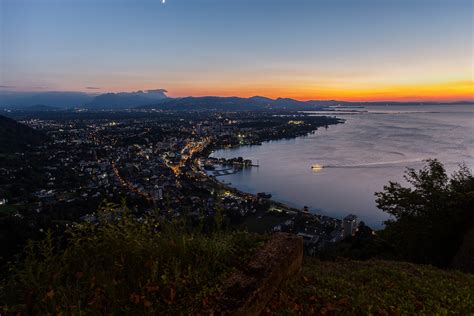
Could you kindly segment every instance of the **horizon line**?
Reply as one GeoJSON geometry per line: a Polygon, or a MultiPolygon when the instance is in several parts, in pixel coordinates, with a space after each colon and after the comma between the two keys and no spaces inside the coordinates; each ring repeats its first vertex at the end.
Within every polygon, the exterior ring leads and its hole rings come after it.
{"type": "MultiPolygon", "coordinates": [[[[195,98],[213,97],[228,98],[237,98],[248,99],[256,97],[268,98],[272,100],[283,99],[289,99],[301,102],[309,102],[311,101],[326,102],[330,101],[356,103],[447,103],[445,104],[463,102],[470,103],[474,103],[474,99],[438,99],[422,98],[418,99],[416,98],[410,99],[404,96],[396,97],[396,96],[391,99],[364,99],[360,100],[356,99],[347,99],[329,98],[325,99],[311,98],[286,97],[282,96],[274,97],[269,97],[262,94],[257,94],[250,96],[228,95],[199,94],[197,95],[171,96],[166,95],[167,98],[172,99],[195,98]]],[[[124,91],[97,91],[101,88],[94,88],[96,92],[92,92],[77,90],[24,90],[8,89],[7,86],[0,86],[0,96],[2,92],[11,93],[25,94],[60,93],[75,93],[84,94],[93,97],[105,94],[132,93],[142,92],[147,93],[156,89],[144,89],[124,91]]],[[[159,89],[166,91],[166,89],[159,89]]]]}

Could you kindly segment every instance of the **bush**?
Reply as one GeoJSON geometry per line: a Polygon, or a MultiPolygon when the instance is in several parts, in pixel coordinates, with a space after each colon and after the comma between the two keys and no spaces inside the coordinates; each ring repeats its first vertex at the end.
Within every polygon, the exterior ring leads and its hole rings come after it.
{"type": "Polygon", "coordinates": [[[145,314],[152,313],[171,314],[190,313],[205,308],[208,300],[218,291],[220,283],[228,273],[248,259],[263,241],[262,237],[240,232],[204,234],[188,229],[181,223],[164,222],[152,216],[139,220],[131,216],[126,208],[109,204],[99,212],[97,223],[82,223],[75,226],[68,232],[68,237],[63,246],[49,232],[43,241],[29,243],[23,259],[11,267],[11,274],[1,287],[1,301],[6,303],[3,307],[4,312],[22,311],[33,314],[65,314],[69,315],[124,314],[145,314]]]}

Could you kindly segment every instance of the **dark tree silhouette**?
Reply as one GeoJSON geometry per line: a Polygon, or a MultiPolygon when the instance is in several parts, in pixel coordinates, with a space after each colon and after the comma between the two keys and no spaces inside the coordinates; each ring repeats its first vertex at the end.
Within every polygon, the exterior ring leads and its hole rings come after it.
{"type": "Polygon", "coordinates": [[[386,227],[380,234],[395,247],[401,259],[422,263],[426,263],[444,267],[448,265],[461,245],[465,233],[474,225],[474,179],[470,170],[464,165],[460,165],[459,169],[449,177],[442,163],[436,160],[426,160],[426,165],[419,171],[409,168],[404,176],[410,186],[405,187],[395,182],[389,182],[382,192],[376,193],[376,202],[378,207],[385,212],[391,214],[394,218],[385,222],[386,227]]]}

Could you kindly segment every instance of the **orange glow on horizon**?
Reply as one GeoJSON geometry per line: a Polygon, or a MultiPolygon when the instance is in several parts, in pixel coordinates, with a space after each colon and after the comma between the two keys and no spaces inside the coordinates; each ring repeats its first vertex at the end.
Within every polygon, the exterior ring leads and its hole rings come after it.
{"type": "Polygon", "coordinates": [[[191,87],[187,89],[178,89],[170,91],[170,96],[176,97],[195,96],[207,96],[212,95],[249,97],[257,95],[264,96],[271,98],[293,98],[299,100],[339,100],[360,102],[367,101],[470,101],[474,100],[474,80],[427,84],[397,85],[378,85],[352,88],[328,87],[320,87],[309,84],[304,84],[297,86],[288,85],[283,87],[276,85],[263,86],[258,88],[242,86],[238,87],[221,87],[207,88],[191,87]]]}
{"type": "MultiPolygon", "coordinates": [[[[157,82],[150,80],[135,83],[131,86],[125,82],[109,86],[103,85],[101,89],[93,90],[81,89],[83,92],[97,94],[112,92],[127,92],[160,88],[168,90],[168,96],[172,97],[203,96],[234,96],[241,97],[264,96],[270,98],[292,98],[298,100],[332,100],[362,102],[367,101],[403,101],[407,102],[414,101],[474,101],[474,79],[425,83],[427,82],[398,84],[362,82],[355,81],[339,83],[313,83],[309,80],[275,80],[269,79],[258,82],[239,82],[225,81],[213,82],[196,80],[191,82],[157,82]]],[[[77,89],[62,86],[46,90],[41,89],[35,91],[77,91],[77,89]]]]}

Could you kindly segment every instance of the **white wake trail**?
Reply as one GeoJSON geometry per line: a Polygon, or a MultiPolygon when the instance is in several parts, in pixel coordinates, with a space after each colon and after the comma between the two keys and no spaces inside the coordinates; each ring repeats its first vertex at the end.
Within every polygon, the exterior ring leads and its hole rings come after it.
{"type": "Polygon", "coordinates": [[[323,168],[360,168],[381,167],[391,165],[395,165],[408,163],[419,162],[420,162],[427,159],[425,158],[418,158],[414,159],[396,160],[393,161],[375,162],[359,164],[341,165],[324,165],[323,168]]]}

